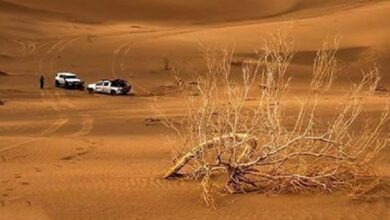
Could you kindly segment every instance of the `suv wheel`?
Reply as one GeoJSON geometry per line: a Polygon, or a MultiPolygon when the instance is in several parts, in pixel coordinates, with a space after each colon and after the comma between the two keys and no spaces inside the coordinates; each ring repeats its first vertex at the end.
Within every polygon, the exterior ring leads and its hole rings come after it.
{"type": "Polygon", "coordinates": [[[58,81],[56,79],[55,81],[55,87],[60,87],[60,85],[58,81]]]}
{"type": "Polygon", "coordinates": [[[110,93],[110,95],[115,95],[117,93],[113,90],[111,90],[110,93]]]}

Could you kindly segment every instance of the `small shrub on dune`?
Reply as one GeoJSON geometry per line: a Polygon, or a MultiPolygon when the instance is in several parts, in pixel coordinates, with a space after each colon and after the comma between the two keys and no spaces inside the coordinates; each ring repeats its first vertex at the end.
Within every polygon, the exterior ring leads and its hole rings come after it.
{"type": "Polygon", "coordinates": [[[207,70],[204,74],[199,75],[196,85],[200,95],[196,97],[191,96],[184,85],[181,92],[186,99],[186,114],[184,118],[175,120],[167,118],[160,114],[164,124],[175,131],[177,135],[170,141],[174,149],[172,153],[174,164],[165,175],[166,179],[188,178],[198,180],[203,191],[202,195],[207,205],[214,205],[214,195],[221,193],[242,193],[253,192],[278,193],[311,191],[318,192],[326,192],[343,191],[356,194],[362,194],[370,190],[378,183],[380,176],[374,166],[375,158],[386,145],[388,137],[384,137],[382,130],[388,119],[388,109],[385,107],[380,117],[368,119],[363,127],[355,126],[361,116],[365,102],[377,87],[378,73],[376,69],[363,74],[361,81],[354,85],[339,106],[326,106],[332,108],[333,115],[324,122],[317,114],[324,106],[319,104],[320,100],[330,90],[338,70],[335,56],[339,41],[326,41],[314,61],[313,76],[308,92],[303,100],[298,100],[299,109],[295,115],[286,114],[285,96],[289,87],[290,79],[286,73],[292,59],[294,46],[293,40],[280,34],[275,34],[258,53],[258,61],[243,65],[241,81],[233,80],[231,67],[233,52],[225,49],[216,49],[206,48],[204,54],[207,70]],[[258,95],[254,101],[248,103],[249,97],[255,90],[258,95]]]}

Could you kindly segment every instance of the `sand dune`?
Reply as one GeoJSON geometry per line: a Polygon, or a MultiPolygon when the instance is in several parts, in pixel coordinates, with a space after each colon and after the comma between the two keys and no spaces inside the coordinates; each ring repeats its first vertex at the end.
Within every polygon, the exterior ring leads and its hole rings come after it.
{"type": "Polygon", "coordinates": [[[60,3],[46,0],[37,0],[27,1],[9,0],[2,3],[7,11],[11,10],[14,12],[28,9],[30,13],[38,13],[51,12],[51,15],[66,13],[74,16],[78,16],[94,18],[98,20],[111,21],[135,20],[142,21],[149,20],[154,21],[169,20],[178,21],[182,20],[202,22],[213,21],[224,21],[241,20],[251,18],[257,18],[273,16],[298,10],[336,5],[353,3],[354,1],[329,1],[287,0],[282,0],[270,2],[268,1],[247,0],[241,1],[238,7],[237,2],[232,0],[226,1],[216,0],[212,0],[205,2],[185,2],[174,0],[165,0],[161,1],[151,0],[122,1],[124,0],[106,1],[92,2],[85,0],[79,1],[73,0],[60,3]]]}
{"type": "MultiPolygon", "coordinates": [[[[336,35],[342,35],[341,47],[337,56],[341,65],[334,91],[320,104],[326,107],[319,114],[327,120],[350,84],[360,79],[360,71],[377,65],[381,70],[383,87],[390,90],[390,0],[279,0],[275,1],[257,0],[220,0],[198,1],[163,0],[117,0],[105,1],[70,0],[64,1],[40,0],[0,0],[0,100],[6,101],[0,107],[0,219],[287,219],[388,219],[389,193],[385,187],[369,201],[355,200],[341,193],[320,195],[287,195],[273,196],[258,194],[226,196],[218,204],[217,210],[208,209],[200,199],[198,184],[191,182],[172,182],[163,180],[162,175],[171,164],[169,146],[165,145],[163,135],[172,134],[160,123],[147,121],[155,116],[150,106],[156,95],[162,108],[173,118],[183,113],[183,101],[177,95],[169,71],[165,70],[166,62],[190,72],[185,76],[191,81],[194,72],[202,71],[202,58],[197,41],[201,41],[208,45],[235,46],[235,58],[242,60],[254,58],[254,48],[261,46],[263,39],[276,30],[290,32],[295,38],[297,51],[288,74],[294,78],[287,100],[301,99],[311,76],[313,59],[324,38],[336,35]],[[103,78],[126,78],[134,86],[134,93],[129,96],[114,97],[54,88],[53,76],[56,71],[75,71],[87,84],[103,78]],[[46,90],[38,90],[38,77],[42,73],[47,79],[46,90]]],[[[382,91],[369,98],[366,115],[377,115],[389,99],[388,92],[382,91]]],[[[381,168],[386,176],[390,175],[388,161],[381,168]]],[[[386,148],[384,157],[390,152],[386,148]]],[[[235,72],[240,66],[233,66],[235,72]]]]}
{"type": "Polygon", "coordinates": [[[25,16],[36,17],[40,18],[44,17],[49,18],[51,19],[57,15],[58,16],[56,13],[37,8],[30,7],[19,4],[14,4],[16,3],[8,2],[3,0],[1,1],[0,2],[0,9],[3,15],[7,14],[11,16],[13,15],[14,16],[18,14],[25,14],[25,16]]]}
{"type": "Polygon", "coordinates": [[[19,0],[2,0],[3,11],[18,13],[28,12],[28,14],[38,16],[47,16],[55,18],[65,17],[76,19],[85,19],[85,21],[115,22],[134,21],[143,22],[147,21],[161,23],[178,22],[192,23],[237,21],[241,21],[251,19],[259,19],[269,17],[274,17],[286,14],[290,14],[301,11],[308,11],[312,10],[313,14],[318,13],[324,8],[332,9],[342,7],[352,7],[371,2],[368,0],[359,1],[353,0],[330,0],[326,1],[316,0],[279,0],[275,1],[255,0],[246,0],[240,1],[239,6],[235,0],[214,0],[198,2],[186,2],[174,0],[143,0],[127,1],[121,0],[92,2],[85,0],[78,1],[72,0],[64,2],[56,2],[45,0],[32,0],[27,2],[19,0]]]}

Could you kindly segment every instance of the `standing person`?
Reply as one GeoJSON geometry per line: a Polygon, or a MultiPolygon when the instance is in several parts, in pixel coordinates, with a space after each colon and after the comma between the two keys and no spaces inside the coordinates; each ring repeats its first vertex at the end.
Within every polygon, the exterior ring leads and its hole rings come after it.
{"type": "Polygon", "coordinates": [[[43,89],[44,89],[45,78],[41,73],[40,80],[40,88],[43,89]]]}

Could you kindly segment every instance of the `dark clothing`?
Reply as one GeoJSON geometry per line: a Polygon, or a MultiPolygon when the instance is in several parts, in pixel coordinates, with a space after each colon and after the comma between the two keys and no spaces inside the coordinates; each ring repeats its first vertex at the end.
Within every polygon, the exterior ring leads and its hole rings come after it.
{"type": "Polygon", "coordinates": [[[40,88],[43,89],[44,88],[45,78],[43,75],[41,75],[40,80],[40,88]]]}

